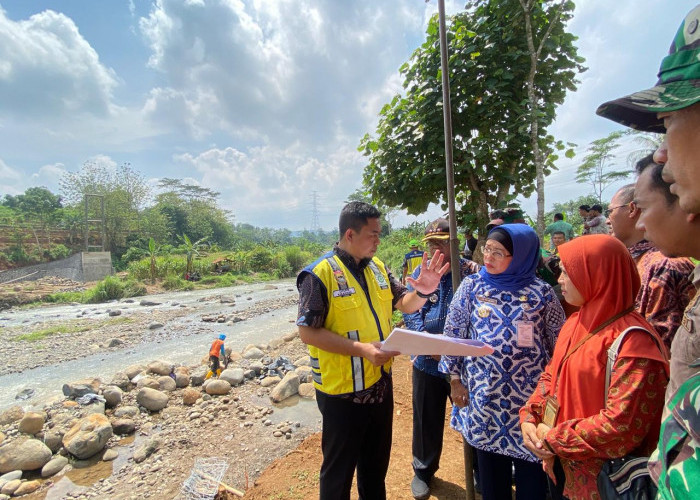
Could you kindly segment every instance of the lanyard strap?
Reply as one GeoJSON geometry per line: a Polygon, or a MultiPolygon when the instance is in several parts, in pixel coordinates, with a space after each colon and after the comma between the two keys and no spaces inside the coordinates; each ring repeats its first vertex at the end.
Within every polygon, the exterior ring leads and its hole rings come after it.
{"type": "Polygon", "coordinates": [[[604,328],[634,310],[634,306],[631,306],[610,318],[597,327],[586,336],[574,345],[574,347],[569,350],[560,363],[552,387],[553,389],[551,394],[556,394],[556,388],[561,370],[562,370],[564,362],[587,341],[604,328]]]}

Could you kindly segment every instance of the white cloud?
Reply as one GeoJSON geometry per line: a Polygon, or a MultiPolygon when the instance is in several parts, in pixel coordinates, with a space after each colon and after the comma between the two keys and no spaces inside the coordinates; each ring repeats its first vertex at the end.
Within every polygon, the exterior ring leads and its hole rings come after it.
{"type": "Polygon", "coordinates": [[[332,226],[347,195],[360,185],[358,155],[355,150],[341,149],[321,158],[308,154],[305,147],[296,144],[283,149],[272,146],[256,147],[245,153],[234,148],[210,149],[197,155],[189,154],[177,155],[174,159],[193,173],[192,178],[200,179],[199,184],[221,193],[220,202],[226,208],[234,208],[236,219],[258,225],[298,227],[302,223],[309,227],[311,222],[310,201],[313,191],[317,191],[321,204],[317,207],[322,216],[321,223],[324,227],[332,226]]]}
{"type": "Polygon", "coordinates": [[[61,178],[66,172],[65,166],[60,163],[52,164],[42,166],[39,171],[31,175],[31,185],[36,185],[43,186],[55,193],[59,191],[59,182],[61,178]]]}
{"type": "Polygon", "coordinates": [[[17,118],[40,118],[53,121],[77,114],[104,116],[110,114],[112,107],[112,91],[118,83],[113,71],[101,64],[97,53],[81,35],[75,23],[65,15],[49,10],[33,15],[29,19],[17,22],[10,20],[0,8],[0,93],[3,97],[0,101],[0,112],[12,114],[17,118]]]}
{"type": "Polygon", "coordinates": [[[158,123],[167,123],[171,110],[164,109],[175,100],[175,113],[187,122],[186,128],[198,139],[221,130],[233,138],[289,144],[299,141],[322,142],[332,141],[338,133],[357,136],[366,131],[369,117],[374,119],[383,102],[376,95],[384,97],[385,89],[397,87],[392,76],[413,49],[403,37],[404,32],[415,33],[422,23],[421,11],[406,8],[402,1],[383,2],[291,1],[266,2],[212,1],[205,6],[174,0],[158,0],[149,16],[141,19],[140,25],[151,49],[150,66],[162,73],[165,84],[152,92],[146,111],[148,116],[158,123]]]}
{"type": "Polygon", "coordinates": [[[22,192],[21,185],[22,173],[19,171],[10,167],[0,158],[0,184],[4,187],[0,193],[16,195],[22,192]]]}

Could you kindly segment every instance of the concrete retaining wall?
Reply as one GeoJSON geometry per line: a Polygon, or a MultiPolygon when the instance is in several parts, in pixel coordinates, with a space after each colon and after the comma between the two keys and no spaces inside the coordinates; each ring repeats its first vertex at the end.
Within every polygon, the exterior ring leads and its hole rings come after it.
{"type": "Polygon", "coordinates": [[[11,281],[33,281],[48,276],[55,276],[69,279],[80,282],[100,280],[106,276],[113,274],[110,252],[81,252],[64,259],[0,272],[0,283],[5,283],[11,281]]]}

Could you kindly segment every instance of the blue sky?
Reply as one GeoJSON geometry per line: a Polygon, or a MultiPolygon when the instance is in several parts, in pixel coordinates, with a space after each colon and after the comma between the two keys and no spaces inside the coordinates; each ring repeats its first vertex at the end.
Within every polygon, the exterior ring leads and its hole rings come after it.
{"type": "MultiPolygon", "coordinates": [[[[76,171],[87,160],[113,165],[129,163],[155,186],[160,177],[183,178],[220,192],[220,204],[234,213],[236,221],[271,227],[310,228],[313,190],[317,192],[319,223],[325,229],[334,228],[344,199],[360,186],[365,159],[356,150],[362,135],[375,129],[378,111],[401,88],[398,68],[424,39],[426,21],[437,8],[437,0],[409,0],[122,0],[0,0],[0,194],[17,194],[32,186],[45,186],[58,193],[58,180],[65,171],[76,171]]],[[[580,76],[579,90],[569,95],[550,131],[559,139],[577,143],[582,154],[589,141],[605,136],[619,126],[596,116],[594,110],[603,101],[653,85],[659,65],[683,16],[696,2],[676,0],[580,0],[569,28],[579,37],[578,46],[589,70],[580,76]]],[[[589,189],[573,182],[579,158],[559,163],[560,170],[546,180],[546,205],[575,198],[589,189]]],[[[395,225],[434,218],[442,212],[437,207],[419,218],[396,214],[395,225]]],[[[535,216],[535,199],[521,201],[528,214],[535,216]]],[[[447,13],[459,11],[464,2],[447,1],[447,13]]]]}

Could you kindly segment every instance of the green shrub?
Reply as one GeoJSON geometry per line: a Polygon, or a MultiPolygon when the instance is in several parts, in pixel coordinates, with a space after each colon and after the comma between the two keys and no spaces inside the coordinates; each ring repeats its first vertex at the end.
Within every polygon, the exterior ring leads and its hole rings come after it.
{"type": "Polygon", "coordinates": [[[87,302],[96,303],[120,299],[124,297],[124,286],[118,277],[111,276],[107,276],[92,289],[88,291],[88,298],[87,302]]]}
{"type": "Polygon", "coordinates": [[[293,246],[284,248],[284,255],[291,268],[293,272],[299,271],[307,264],[311,257],[311,253],[302,251],[298,246],[293,246]]]}
{"type": "Polygon", "coordinates": [[[133,261],[142,259],[146,255],[146,251],[144,249],[136,247],[130,247],[121,257],[121,262],[125,265],[133,261]]]}
{"type": "Polygon", "coordinates": [[[13,246],[10,250],[7,257],[10,262],[14,264],[28,264],[30,261],[30,257],[27,253],[23,247],[17,246],[13,246]]]}
{"type": "Polygon", "coordinates": [[[134,280],[128,280],[124,285],[124,298],[135,297],[146,295],[147,291],[146,287],[142,284],[134,280]]]}
{"type": "Polygon", "coordinates": [[[162,285],[164,289],[169,290],[179,290],[183,289],[186,283],[188,282],[178,276],[168,275],[163,281],[162,285]]]}
{"type": "Polygon", "coordinates": [[[275,266],[273,273],[277,278],[285,278],[290,277],[294,275],[294,268],[291,266],[284,253],[279,253],[275,258],[274,266],[275,266]]]}
{"type": "Polygon", "coordinates": [[[63,259],[68,257],[72,254],[71,250],[62,244],[55,244],[50,246],[48,250],[45,252],[47,257],[51,260],[56,260],[63,259]]]}
{"type": "Polygon", "coordinates": [[[274,271],[274,257],[272,253],[264,247],[258,246],[249,252],[248,263],[250,267],[249,271],[258,272],[267,272],[274,271]]]}

